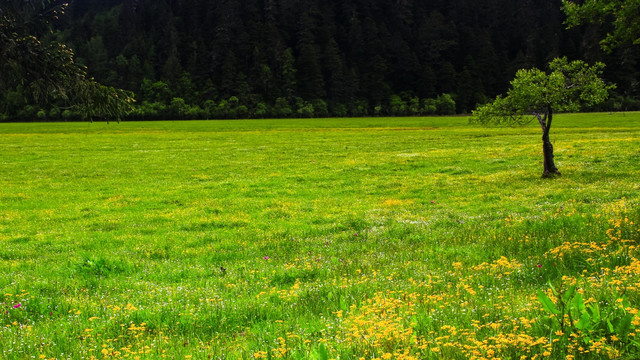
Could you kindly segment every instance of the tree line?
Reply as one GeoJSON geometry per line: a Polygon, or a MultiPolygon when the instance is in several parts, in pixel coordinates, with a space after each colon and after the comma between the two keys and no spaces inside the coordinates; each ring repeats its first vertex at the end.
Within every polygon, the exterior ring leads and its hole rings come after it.
{"type": "MultiPolygon", "coordinates": [[[[606,25],[583,25],[567,30],[560,0],[489,0],[480,2],[468,0],[401,1],[361,0],[76,0],[70,4],[65,15],[53,24],[55,31],[44,35],[45,41],[55,40],[76,50],[75,62],[87,67],[88,76],[109,87],[131,91],[136,101],[127,116],[132,119],[360,116],[389,115],[422,115],[466,113],[506,90],[516,71],[522,68],[544,68],[551,59],[563,56],[607,63],[604,80],[617,84],[616,93],[594,110],[640,110],[640,56],[637,47],[619,47],[609,53],[601,50],[598,42],[609,30],[606,25]]],[[[83,116],[78,110],[68,107],[65,99],[44,102],[34,98],[22,82],[7,84],[0,100],[0,112],[5,119],[75,119],[83,116]]]]}

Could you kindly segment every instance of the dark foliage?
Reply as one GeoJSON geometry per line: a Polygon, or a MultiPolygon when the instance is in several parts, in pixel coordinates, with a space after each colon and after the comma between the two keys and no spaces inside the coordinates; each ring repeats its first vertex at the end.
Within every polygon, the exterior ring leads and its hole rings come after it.
{"type": "MultiPolygon", "coordinates": [[[[50,107],[52,103],[64,103],[68,109],[73,109],[79,117],[86,119],[101,117],[118,119],[130,109],[129,103],[133,100],[126,91],[103,85],[86,76],[86,69],[74,62],[74,53],[69,47],[53,39],[47,38],[52,32],[52,25],[64,11],[67,5],[64,1],[52,0],[31,1],[27,0],[0,0],[0,119],[8,115],[26,118],[33,117],[46,118],[47,113],[38,107],[50,107]]],[[[56,106],[57,113],[60,114],[60,108],[56,106]]]]}
{"type": "MultiPolygon", "coordinates": [[[[521,68],[544,67],[553,57],[564,56],[608,63],[605,79],[618,84],[617,94],[597,109],[633,109],[639,106],[640,53],[637,48],[619,48],[611,54],[602,53],[598,43],[604,30],[594,25],[566,30],[560,0],[452,0],[442,1],[400,0],[396,1],[362,0],[75,0],[70,6],[54,37],[76,50],[78,62],[87,66],[90,75],[103,84],[132,91],[136,94],[136,109],[129,117],[137,119],[177,118],[209,118],[398,115],[465,113],[506,90],[516,71],[521,68]]],[[[63,115],[53,107],[47,110],[52,119],[63,115]]],[[[20,102],[11,108],[22,108],[20,102]]]]}

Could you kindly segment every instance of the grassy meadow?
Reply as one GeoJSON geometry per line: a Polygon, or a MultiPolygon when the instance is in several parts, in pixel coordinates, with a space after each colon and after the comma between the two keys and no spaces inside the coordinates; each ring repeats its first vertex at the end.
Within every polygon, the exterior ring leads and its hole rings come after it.
{"type": "Polygon", "coordinates": [[[0,124],[0,359],[557,359],[640,358],[640,176],[640,113],[558,115],[551,133],[562,178],[542,179],[541,131],[535,124],[522,128],[480,128],[463,117],[160,122],[0,124]]]}

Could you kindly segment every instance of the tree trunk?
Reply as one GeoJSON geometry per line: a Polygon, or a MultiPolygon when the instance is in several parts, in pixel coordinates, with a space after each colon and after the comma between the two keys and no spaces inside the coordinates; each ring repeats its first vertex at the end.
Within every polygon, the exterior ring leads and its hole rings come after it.
{"type": "Polygon", "coordinates": [[[550,141],[549,136],[549,132],[551,127],[552,117],[552,109],[548,106],[547,113],[545,116],[545,121],[541,119],[541,125],[544,124],[542,127],[543,131],[542,142],[543,140],[543,145],[544,165],[542,177],[547,178],[561,175],[554,163],[553,145],[550,141]]]}

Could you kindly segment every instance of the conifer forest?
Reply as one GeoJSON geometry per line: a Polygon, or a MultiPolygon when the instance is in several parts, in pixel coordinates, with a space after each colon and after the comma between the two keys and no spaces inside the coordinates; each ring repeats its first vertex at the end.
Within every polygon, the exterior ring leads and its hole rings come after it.
{"type": "MultiPolygon", "coordinates": [[[[605,80],[618,85],[613,96],[595,110],[631,110],[640,108],[640,53],[637,47],[624,47],[607,54],[600,49],[598,41],[607,30],[606,25],[589,25],[567,30],[559,0],[452,0],[339,1],[301,0],[213,0],[77,0],[71,2],[65,14],[54,25],[54,32],[47,35],[75,50],[75,61],[86,66],[89,74],[101,83],[133,92],[136,102],[128,117],[138,119],[304,117],[449,114],[468,113],[476,106],[505,91],[517,68],[544,67],[552,58],[563,56],[607,63],[605,80]]],[[[5,118],[73,119],[76,115],[62,103],[37,105],[19,84],[10,90],[0,106],[5,118]]]]}

